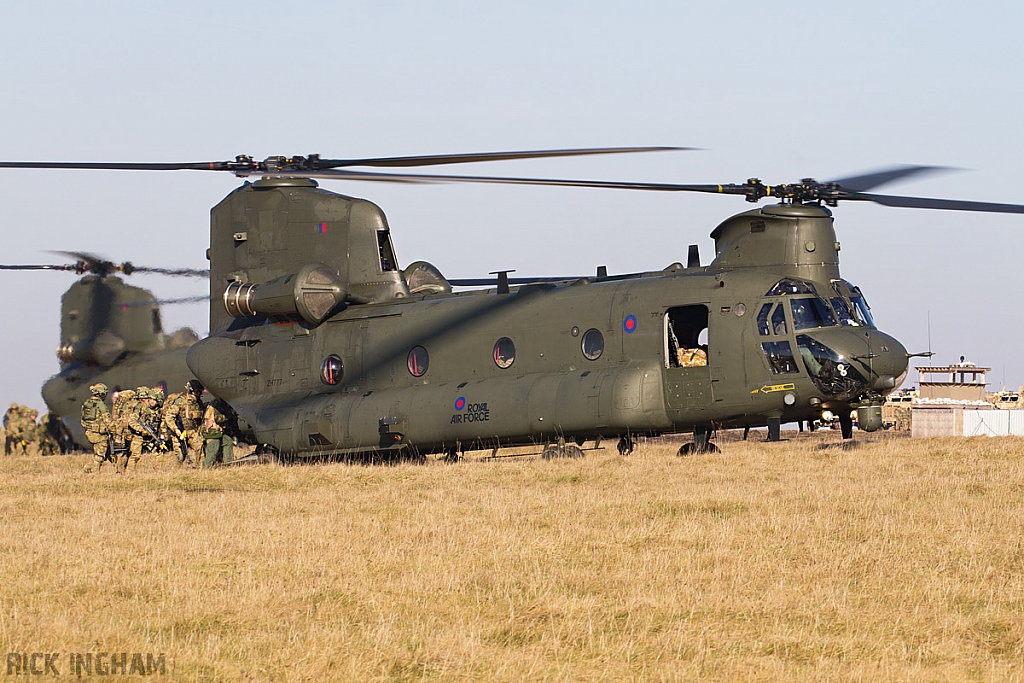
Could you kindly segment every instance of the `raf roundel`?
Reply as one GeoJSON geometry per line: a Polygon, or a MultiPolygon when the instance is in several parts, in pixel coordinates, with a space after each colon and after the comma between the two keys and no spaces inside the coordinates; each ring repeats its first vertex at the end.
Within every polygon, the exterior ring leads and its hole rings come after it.
{"type": "Polygon", "coordinates": [[[465,408],[466,402],[466,398],[461,396],[457,398],[454,404],[455,411],[461,411],[465,408]]]}
{"type": "Polygon", "coordinates": [[[626,316],[623,322],[623,328],[626,333],[632,334],[636,330],[637,326],[637,320],[635,315],[629,314],[631,315],[626,316]]]}

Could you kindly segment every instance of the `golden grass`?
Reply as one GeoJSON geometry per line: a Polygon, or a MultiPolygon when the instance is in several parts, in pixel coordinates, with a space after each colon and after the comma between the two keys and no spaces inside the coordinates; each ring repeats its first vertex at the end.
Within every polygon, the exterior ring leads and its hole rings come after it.
{"type": "Polygon", "coordinates": [[[344,464],[139,473],[129,478],[81,475],[84,457],[0,458],[0,641],[7,652],[164,652],[172,681],[856,680],[873,681],[1024,680],[1024,439],[884,439],[841,450],[834,435],[807,436],[780,444],[726,443],[722,454],[675,458],[673,446],[652,443],[623,459],[610,448],[576,461],[523,460],[373,467],[344,464]]]}

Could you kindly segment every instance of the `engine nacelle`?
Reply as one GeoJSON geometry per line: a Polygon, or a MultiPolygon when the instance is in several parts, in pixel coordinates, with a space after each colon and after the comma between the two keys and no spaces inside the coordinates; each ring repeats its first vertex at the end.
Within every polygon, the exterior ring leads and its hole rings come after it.
{"type": "Polygon", "coordinates": [[[104,330],[94,338],[86,340],[73,342],[59,347],[57,351],[57,357],[63,363],[80,362],[96,364],[105,367],[113,365],[126,351],[125,341],[119,336],[108,330],[104,330]]]}
{"type": "Polygon", "coordinates": [[[303,267],[295,274],[280,277],[263,283],[253,284],[237,282],[230,283],[224,293],[223,300],[227,313],[236,318],[248,317],[260,315],[275,316],[297,314],[310,324],[319,324],[339,305],[349,298],[348,291],[341,285],[339,275],[323,264],[310,264],[303,267]]]}

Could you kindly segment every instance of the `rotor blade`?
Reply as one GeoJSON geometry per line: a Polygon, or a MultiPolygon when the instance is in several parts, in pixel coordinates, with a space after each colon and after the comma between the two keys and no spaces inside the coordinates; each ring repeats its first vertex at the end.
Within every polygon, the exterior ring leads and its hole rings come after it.
{"type": "Polygon", "coordinates": [[[85,252],[56,250],[49,250],[47,253],[58,255],[66,256],[89,263],[113,263],[102,257],[85,252]]]}
{"type": "Polygon", "coordinates": [[[288,173],[289,177],[298,177],[328,179],[366,181],[394,181],[454,183],[464,182],[475,183],[509,184],[639,190],[668,191],[681,191],[730,194],[746,194],[746,185],[717,185],[711,184],[691,185],[659,183],[607,181],[479,176],[432,174],[414,174],[361,172],[345,170],[329,170],[294,173],[288,173]]]}
{"type": "Polygon", "coordinates": [[[119,305],[125,307],[140,307],[158,305],[170,305],[206,302],[210,299],[209,295],[196,295],[194,296],[155,300],[146,300],[120,303],[119,305]]]}
{"type": "Polygon", "coordinates": [[[1017,214],[1024,214],[1024,205],[941,199],[860,193],[855,193],[844,199],[871,201],[886,206],[908,208],[920,208],[944,210],[1017,214]]]}
{"type": "Polygon", "coordinates": [[[663,147],[619,147],[498,152],[350,159],[322,159],[317,155],[293,157],[278,156],[259,161],[242,154],[232,161],[168,162],[126,162],[0,161],[0,168],[103,170],[154,170],[158,171],[187,170],[230,171],[242,176],[266,174],[279,175],[291,175],[291,171],[298,171],[355,166],[396,167],[409,167],[489,161],[662,151],[692,150],[697,148],[663,147]]]}
{"type": "Polygon", "coordinates": [[[921,166],[906,165],[881,170],[866,174],[827,181],[825,182],[838,184],[851,192],[863,192],[897,180],[913,176],[921,176],[956,170],[950,167],[934,166],[921,166]]]}
{"type": "Polygon", "coordinates": [[[38,265],[0,265],[0,270],[44,270],[73,271],[76,267],[73,265],[57,265],[42,264],[38,265]]]}
{"type": "Polygon", "coordinates": [[[699,148],[664,146],[648,146],[644,147],[618,147],[544,150],[433,155],[371,158],[345,160],[319,159],[319,166],[324,169],[351,166],[394,167],[412,167],[490,161],[614,154],[665,151],[692,151],[699,148]]]}
{"type": "Polygon", "coordinates": [[[208,269],[173,269],[154,267],[145,267],[135,266],[133,272],[144,273],[160,274],[172,276],[191,277],[199,277],[204,278],[209,277],[210,273],[208,269]]]}
{"type": "Polygon", "coordinates": [[[36,162],[0,161],[0,168],[56,169],[97,170],[231,170],[226,167],[226,162],[196,162],[174,163],[130,162],[36,162]]]}

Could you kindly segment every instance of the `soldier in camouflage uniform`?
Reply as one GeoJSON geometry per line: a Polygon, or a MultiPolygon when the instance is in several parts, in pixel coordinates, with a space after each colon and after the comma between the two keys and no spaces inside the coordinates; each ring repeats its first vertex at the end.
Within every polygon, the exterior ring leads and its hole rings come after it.
{"type": "Polygon", "coordinates": [[[81,423],[85,430],[86,437],[93,446],[93,462],[86,466],[86,473],[98,472],[106,460],[113,460],[111,449],[111,431],[113,426],[111,418],[105,402],[108,391],[107,386],[101,382],[90,387],[91,396],[83,404],[81,414],[81,423]]]}
{"type": "Polygon", "coordinates": [[[226,465],[233,461],[233,438],[225,432],[228,422],[227,414],[230,409],[223,401],[217,399],[207,406],[202,427],[202,432],[205,442],[205,456],[202,467],[206,469],[211,468],[219,461],[226,465]]]}
{"type": "Polygon", "coordinates": [[[147,423],[157,435],[159,439],[154,439],[147,433],[148,438],[143,440],[143,453],[155,454],[157,457],[155,461],[157,468],[162,464],[162,454],[168,450],[167,434],[162,425],[161,415],[164,398],[163,390],[158,387],[142,387],[147,389],[149,397],[154,402],[149,407],[149,417],[147,423]]]}
{"type": "Polygon", "coordinates": [[[56,440],[51,434],[48,428],[48,420],[52,419],[51,413],[47,412],[39,422],[36,427],[36,440],[39,450],[39,455],[44,456],[48,456],[56,454],[59,450],[59,446],[56,440]]]}
{"type": "Polygon", "coordinates": [[[171,437],[171,448],[180,464],[191,467],[198,467],[201,463],[204,441],[198,430],[200,426],[204,411],[201,395],[205,387],[197,380],[191,380],[186,383],[184,392],[170,395],[165,402],[162,414],[163,428],[171,437]]]}
{"type": "Polygon", "coordinates": [[[40,422],[41,427],[45,432],[45,438],[54,445],[54,453],[58,452],[63,455],[70,454],[74,449],[73,437],[67,427],[63,422],[60,417],[48,411],[44,417],[40,422]]]}
{"type": "Polygon", "coordinates": [[[130,440],[127,454],[121,455],[123,464],[120,468],[122,472],[127,472],[129,466],[136,470],[145,444],[154,440],[150,432],[155,424],[157,414],[155,408],[157,401],[156,397],[152,391],[146,387],[139,387],[136,392],[138,399],[133,408],[127,415],[127,424],[130,440]]]}
{"type": "Polygon", "coordinates": [[[8,435],[12,444],[12,454],[26,454],[30,443],[34,442],[35,432],[35,421],[32,415],[34,411],[26,406],[18,405],[14,416],[9,420],[8,435]]]}
{"type": "Polygon", "coordinates": [[[130,439],[130,434],[127,424],[129,414],[133,411],[138,399],[134,390],[127,389],[118,393],[111,412],[113,448],[117,452],[116,469],[120,473],[127,464],[127,452],[130,439]]]}
{"type": "Polygon", "coordinates": [[[20,406],[16,403],[12,403],[9,408],[4,414],[2,422],[5,434],[5,440],[4,455],[12,455],[15,442],[14,430],[18,419],[18,410],[20,406]]]}
{"type": "Polygon", "coordinates": [[[39,413],[36,409],[28,408],[28,418],[23,428],[24,438],[27,453],[29,446],[33,447],[37,454],[41,453],[42,447],[39,437],[39,433],[37,420],[39,413]]]}

